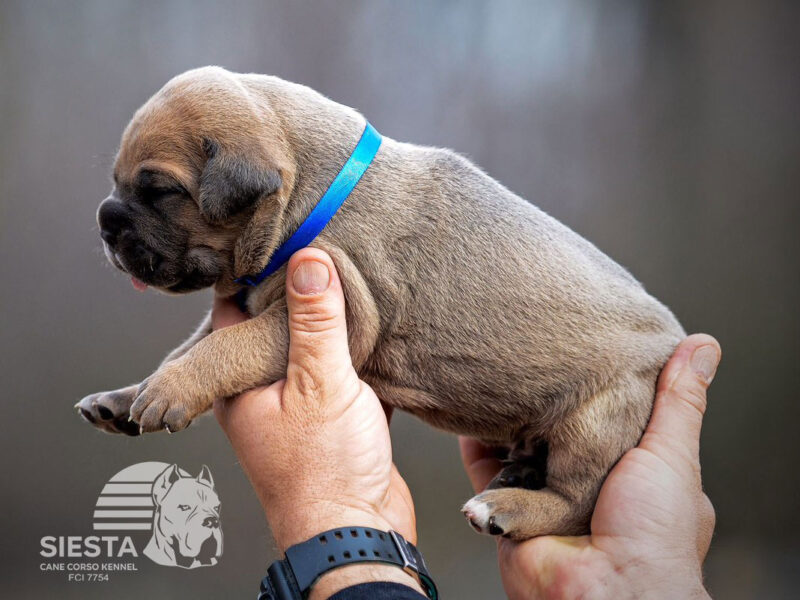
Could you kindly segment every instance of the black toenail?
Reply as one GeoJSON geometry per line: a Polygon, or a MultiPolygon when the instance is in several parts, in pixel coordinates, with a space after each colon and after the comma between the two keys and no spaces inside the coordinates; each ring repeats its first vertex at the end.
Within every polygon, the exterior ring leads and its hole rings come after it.
{"type": "Polygon", "coordinates": [[[488,530],[491,535],[502,535],[504,532],[504,530],[496,524],[494,515],[488,519],[488,530]]]}
{"type": "Polygon", "coordinates": [[[101,405],[97,405],[97,411],[101,419],[105,421],[111,420],[114,416],[112,411],[106,407],[101,405]]]}
{"type": "Polygon", "coordinates": [[[84,419],[95,425],[96,421],[89,411],[83,408],[80,408],[80,412],[84,419]]]}

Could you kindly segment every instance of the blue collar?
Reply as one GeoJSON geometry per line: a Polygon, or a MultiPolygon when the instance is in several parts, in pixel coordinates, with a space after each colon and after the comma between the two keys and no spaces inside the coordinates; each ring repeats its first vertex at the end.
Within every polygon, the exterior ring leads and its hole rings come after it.
{"type": "Polygon", "coordinates": [[[286,263],[295,252],[305,247],[315,239],[328,223],[350,194],[372,162],[381,144],[382,136],[367,122],[360,140],[350,156],[325,193],[302,224],[272,255],[266,267],[258,274],[245,276],[235,279],[236,283],[251,286],[256,286],[286,263]]]}

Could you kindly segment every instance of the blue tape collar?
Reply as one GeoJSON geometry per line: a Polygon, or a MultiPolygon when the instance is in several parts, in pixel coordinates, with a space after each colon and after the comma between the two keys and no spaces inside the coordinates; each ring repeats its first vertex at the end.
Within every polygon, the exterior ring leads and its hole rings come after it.
{"type": "Polygon", "coordinates": [[[235,279],[236,283],[251,286],[256,286],[284,265],[295,252],[305,247],[313,241],[325,227],[350,194],[374,159],[382,142],[382,136],[367,122],[361,138],[350,156],[325,193],[302,224],[298,228],[272,255],[266,267],[258,274],[245,276],[235,279]]]}

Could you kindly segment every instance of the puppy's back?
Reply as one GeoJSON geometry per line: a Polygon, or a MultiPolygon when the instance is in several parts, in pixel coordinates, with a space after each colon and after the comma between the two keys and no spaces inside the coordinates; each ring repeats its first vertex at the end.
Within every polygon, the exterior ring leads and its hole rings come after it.
{"type": "MultiPolygon", "coordinates": [[[[373,363],[390,360],[394,377],[407,380],[401,383],[427,392],[461,408],[464,414],[450,422],[447,414],[436,424],[447,429],[466,430],[480,427],[498,438],[513,434],[508,423],[527,417],[545,427],[621,376],[644,371],[657,373],[685,333],[669,310],[654,298],[624,269],[582,237],[502,186],[466,159],[450,151],[418,147],[387,140],[383,160],[372,175],[391,191],[380,195],[381,249],[397,271],[397,289],[383,298],[387,329],[373,363]],[[495,416],[487,416],[481,405],[492,402],[495,416]]],[[[437,421],[434,411],[415,411],[428,420],[437,421]]]]}

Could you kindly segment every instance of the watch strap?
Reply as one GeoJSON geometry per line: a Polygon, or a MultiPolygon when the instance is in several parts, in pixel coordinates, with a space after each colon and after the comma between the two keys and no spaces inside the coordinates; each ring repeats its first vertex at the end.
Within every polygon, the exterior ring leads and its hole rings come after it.
{"type": "Polygon", "coordinates": [[[262,581],[259,600],[294,600],[306,597],[313,584],[325,573],[333,569],[350,564],[373,562],[395,565],[417,577],[429,598],[437,599],[437,590],[421,555],[414,545],[406,541],[399,533],[392,531],[386,532],[368,527],[346,527],[329,530],[286,550],[286,559],[274,562],[268,569],[268,574],[262,581]]]}

